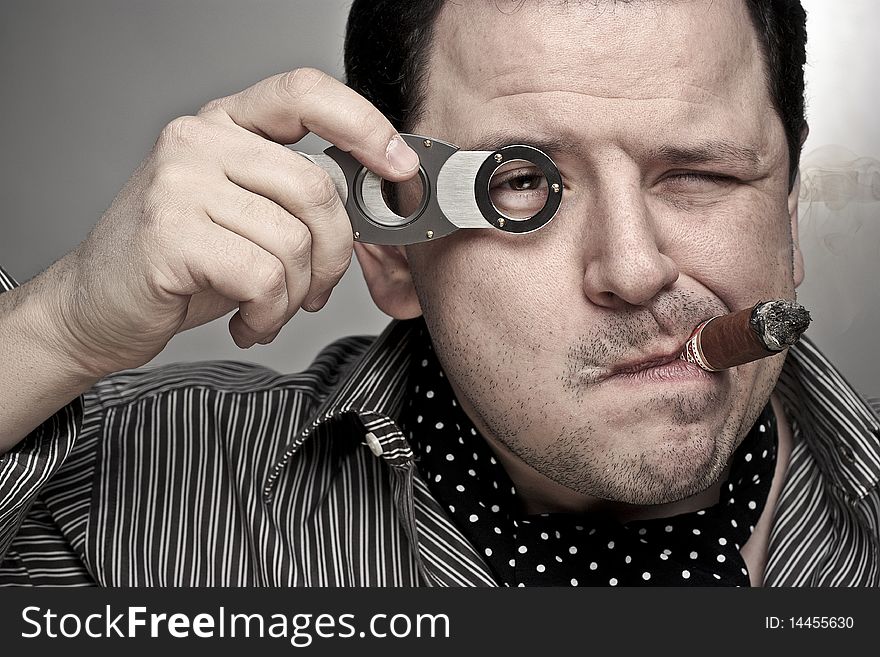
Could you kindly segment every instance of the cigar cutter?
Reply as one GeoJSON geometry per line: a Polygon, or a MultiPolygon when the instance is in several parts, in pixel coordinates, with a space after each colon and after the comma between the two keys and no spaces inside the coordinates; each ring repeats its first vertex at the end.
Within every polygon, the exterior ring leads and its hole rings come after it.
{"type": "Polygon", "coordinates": [[[404,133],[402,137],[420,157],[419,173],[413,180],[421,183],[417,193],[409,195],[407,216],[402,216],[389,207],[389,184],[367,169],[349,153],[332,146],[318,154],[299,153],[326,171],[333,181],[349,215],[355,240],[368,243],[390,245],[407,245],[441,238],[461,229],[492,228],[510,233],[524,234],[540,229],[551,221],[557,213],[563,195],[563,183],[558,169],[550,157],[537,148],[516,144],[489,151],[468,151],[434,138],[404,133]],[[516,189],[510,187],[511,176],[527,183],[516,189]]]}

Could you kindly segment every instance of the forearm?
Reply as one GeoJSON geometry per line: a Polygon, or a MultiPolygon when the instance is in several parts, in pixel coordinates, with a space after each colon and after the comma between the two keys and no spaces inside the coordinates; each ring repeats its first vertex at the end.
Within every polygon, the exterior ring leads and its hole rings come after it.
{"type": "Polygon", "coordinates": [[[79,364],[74,356],[77,347],[65,335],[63,318],[58,300],[64,289],[64,260],[19,288],[0,294],[0,407],[0,455],[9,451],[43,422],[93,385],[99,379],[79,364]]]}

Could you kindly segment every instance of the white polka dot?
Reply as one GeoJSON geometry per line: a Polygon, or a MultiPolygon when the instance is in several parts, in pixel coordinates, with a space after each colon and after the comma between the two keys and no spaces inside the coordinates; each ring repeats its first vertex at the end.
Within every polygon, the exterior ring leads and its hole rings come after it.
{"type": "Polygon", "coordinates": [[[671,525],[667,525],[666,527],[665,525],[665,530],[668,534],[669,533],[673,531],[673,527],[671,525]]]}
{"type": "Polygon", "coordinates": [[[668,555],[662,553],[659,555],[661,560],[668,560],[668,555]]]}
{"type": "Polygon", "coordinates": [[[450,512],[454,513],[455,511],[455,507],[453,505],[449,505],[448,509],[449,507],[450,512]]]}
{"type": "Polygon", "coordinates": [[[737,527],[737,523],[736,523],[735,519],[731,519],[731,524],[733,527],[737,527]]]}
{"type": "Polygon", "coordinates": [[[447,454],[446,456],[446,460],[449,461],[453,461],[454,459],[454,455],[452,454],[447,454]]]}
{"type": "Polygon", "coordinates": [[[647,531],[646,528],[640,528],[638,532],[639,535],[643,536],[645,535],[647,531]]]}
{"type": "Polygon", "coordinates": [[[470,432],[473,436],[476,436],[477,434],[476,430],[473,427],[472,429],[471,427],[470,432]]]}
{"type": "Polygon", "coordinates": [[[520,554],[525,554],[527,551],[527,547],[525,546],[519,546],[518,550],[520,554]]]}
{"type": "Polygon", "coordinates": [[[692,531],[694,535],[700,535],[701,533],[699,529],[695,528],[692,531]]]}
{"type": "Polygon", "coordinates": [[[598,564],[595,562],[591,562],[589,565],[590,570],[595,570],[598,568],[598,564]]]}
{"type": "Polygon", "coordinates": [[[762,455],[763,458],[767,458],[766,457],[768,453],[768,451],[767,450],[763,450],[762,455]]]}
{"type": "Polygon", "coordinates": [[[423,416],[419,415],[417,418],[417,423],[421,423],[423,420],[423,416]]]}
{"type": "Polygon", "coordinates": [[[749,501],[748,504],[749,509],[753,509],[752,510],[756,509],[756,503],[753,501],[749,501]]]}
{"type": "Polygon", "coordinates": [[[494,529],[495,533],[500,535],[502,532],[502,530],[498,527],[494,527],[494,529]]]}
{"type": "Polygon", "coordinates": [[[609,550],[614,548],[614,541],[610,541],[607,546],[609,550]]]}
{"type": "Polygon", "coordinates": [[[573,555],[577,553],[577,551],[578,551],[576,546],[571,546],[569,549],[569,553],[573,555]]]}
{"type": "Polygon", "coordinates": [[[577,531],[581,531],[585,528],[584,527],[580,525],[576,525],[575,528],[577,531]]]}
{"type": "Polygon", "coordinates": [[[642,578],[646,581],[650,580],[651,576],[650,572],[646,571],[642,573],[642,578]]]}
{"type": "Polygon", "coordinates": [[[427,359],[423,359],[421,362],[421,365],[422,367],[426,367],[428,365],[428,361],[427,359]]]}
{"type": "Polygon", "coordinates": [[[555,536],[557,539],[561,538],[561,535],[559,531],[558,530],[554,532],[555,536]]]}
{"type": "Polygon", "coordinates": [[[469,520],[472,522],[476,522],[478,521],[478,517],[476,514],[472,514],[469,516],[469,520]]]}
{"type": "Polygon", "coordinates": [[[494,457],[490,457],[490,463],[494,465],[495,464],[497,463],[496,459],[494,457]]]}
{"type": "Polygon", "coordinates": [[[438,430],[440,430],[444,428],[444,424],[442,422],[438,422],[435,424],[435,428],[438,430]]]}
{"type": "Polygon", "coordinates": [[[618,584],[618,580],[615,578],[611,578],[609,581],[609,585],[611,586],[615,586],[618,584]]]}
{"type": "Polygon", "coordinates": [[[697,515],[701,516],[705,515],[706,511],[705,510],[701,510],[697,512],[697,515]]]}
{"type": "Polygon", "coordinates": [[[689,555],[691,559],[697,559],[698,555],[696,551],[692,551],[689,555]]]}
{"type": "Polygon", "coordinates": [[[727,539],[723,537],[722,537],[718,539],[719,544],[722,545],[722,546],[727,544],[727,539]]]}
{"type": "Polygon", "coordinates": [[[491,510],[492,512],[496,512],[497,513],[500,509],[501,508],[497,505],[492,505],[491,510]]]}
{"type": "Polygon", "coordinates": [[[456,490],[459,492],[463,492],[465,491],[465,487],[464,486],[459,484],[459,485],[456,486],[456,490]]]}
{"type": "Polygon", "coordinates": [[[713,577],[718,580],[722,579],[721,578],[720,575],[716,574],[713,573],[713,577]]]}
{"type": "Polygon", "coordinates": [[[754,475],[753,478],[753,483],[757,484],[760,483],[760,479],[758,475],[754,475]]]}
{"type": "Polygon", "coordinates": [[[746,462],[750,462],[752,459],[752,454],[750,453],[746,453],[744,459],[745,457],[746,462]]]}
{"type": "Polygon", "coordinates": [[[720,563],[723,563],[726,559],[724,555],[723,554],[719,554],[717,557],[717,561],[720,563]]]}
{"type": "Polygon", "coordinates": [[[536,567],[537,572],[543,573],[546,569],[544,565],[542,564],[538,564],[536,567]]]}
{"type": "Polygon", "coordinates": [[[630,555],[627,555],[625,558],[625,563],[627,564],[631,563],[632,559],[630,555]]]}
{"type": "Polygon", "coordinates": [[[555,558],[557,562],[562,563],[563,561],[561,557],[557,555],[556,554],[555,558]]]}
{"type": "Polygon", "coordinates": [[[431,444],[427,445],[425,451],[427,452],[425,453],[430,453],[432,448],[431,444]]]}
{"type": "Polygon", "coordinates": [[[759,431],[762,432],[766,432],[766,428],[765,425],[761,424],[763,425],[759,425],[759,431]]]}
{"type": "Polygon", "coordinates": [[[515,567],[515,559],[510,559],[509,561],[509,565],[512,567],[515,567]]]}
{"type": "Polygon", "coordinates": [[[546,540],[550,537],[549,536],[546,532],[542,532],[540,535],[541,538],[545,540],[546,540]]]}
{"type": "Polygon", "coordinates": [[[521,582],[521,583],[518,584],[518,587],[525,587],[525,584],[521,582]]]}
{"type": "Polygon", "coordinates": [[[434,482],[439,482],[441,479],[441,474],[437,474],[434,479],[436,481],[434,482]]]}
{"type": "Polygon", "coordinates": [[[745,568],[741,568],[741,571],[743,575],[748,575],[748,570],[745,568]]]}
{"type": "Polygon", "coordinates": [[[491,548],[486,547],[484,553],[485,551],[486,556],[490,556],[492,555],[492,551],[491,548]]]}
{"type": "Polygon", "coordinates": [[[451,403],[453,407],[457,407],[457,403],[456,400],[453,399],[451,402],[451,403]]]}
{"type": "Polygon", "coordinates": [[[459,444],[464,444],[464,441],[462,437],[459,437],[458,440],[459,444]]]}
{"type": "Polygon", "coordinates": [[[570,582],[571,584],[571,586],[577,586],[578,584],[578,580],[573,578],[570,582]]]}
{"type": "Polygon", "coordinates": [[[469,469],[468,472],[469,475],[473,477],[474,476],[476,476],[476,472],[472,469],[469,469]]]}
{"type": "Polygon", "coordinates": [[[690,572],[687,570],[683,570],[682,572],[682,576],[684,579],[688,579],[690,576],[690,572]]]}
{"type": "Polygon", "coordinates": [[[472,456],[474,460],[478,460],[478,456],[477,453],[473,453],[472,456]]]}
{"type": "Polygon", "coordinates": [[[671,555],[671,550],[669,549],[664,549],[663,552],[665,554],[668,556],[669,555],[671,555]]]}
{"type": "Polygon", "coordinates": [[[434,392],[429,390],[429,391],[426,392],[426,397],[430,399],[434,397],[434,392]]]}

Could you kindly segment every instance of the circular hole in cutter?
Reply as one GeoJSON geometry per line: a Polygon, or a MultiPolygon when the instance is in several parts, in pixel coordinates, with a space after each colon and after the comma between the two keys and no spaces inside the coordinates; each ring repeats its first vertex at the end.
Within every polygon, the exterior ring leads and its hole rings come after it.
{"type": "Polygon", "coordinates": [[[359,171],[354,184],[355,199],[366,218],[374,224],[384,227],[402,227],[414,221],[421,215],[428,203],[430,184],[424,170],[420,168],[418,174],[409,180],[401,182],[391,182],[383,179],[366,169],[359,171]]]}
{"type": "Polygon", "coordinates": [[[547,224],[555,215],[561,203],[562,191],[562,178],[554,162],[543,152],[533,147],[522,145],[513,145],[499,149],[487,157],[477,173],[474,190],[478,207],[486,220],[495,227],[506,232],[524,233],[536,230],[547,224]]]}

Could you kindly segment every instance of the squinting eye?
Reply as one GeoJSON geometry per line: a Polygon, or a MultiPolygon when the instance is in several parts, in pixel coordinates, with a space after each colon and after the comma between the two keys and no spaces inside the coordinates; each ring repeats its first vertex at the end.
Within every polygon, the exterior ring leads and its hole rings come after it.
{"type": "Polygon", "coordinates": [[[725,185],[730,183],[734,180],[731,177],[717,174],[698,172],[684,172],[670,175],[666,179],[673,184],[690,185],[712,184],[721,185],[725,185]]]}
{"type": "Polygon", "coordinates": [[[537,214],[546,204],[548,187],[547,180],[538,168],[525,161],[513,161],[499,168],[492,177],[489,184],[489,195],[496,209],[502,215],[511,219],[527,219],[537,214]]]}

